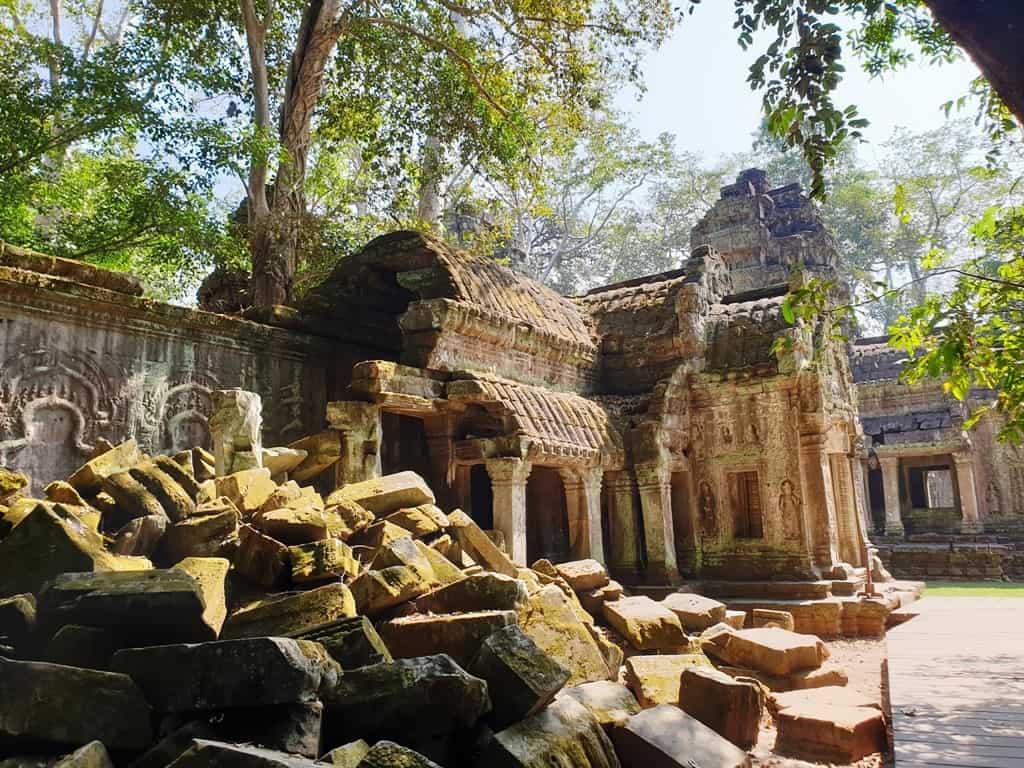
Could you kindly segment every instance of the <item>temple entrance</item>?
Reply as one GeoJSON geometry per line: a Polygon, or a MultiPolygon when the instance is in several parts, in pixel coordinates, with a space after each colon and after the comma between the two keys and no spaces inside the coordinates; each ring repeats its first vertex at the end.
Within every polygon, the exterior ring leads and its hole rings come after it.
{"type": "Polygon", "coordinates": [[[382,412],[381,417],[382,438],[381,443],[381,466],[383,474],[389,474],[409,470],[416,472],[429,481],[432,476],[425,428],[422,419],[395,413],[382,412]]]}
{"type": "Polygon", "coordinates": [[[545,558],[555,562],[563,562],[571,558],[568,513],[562,477],[555,468],[534,466],[527,481],[526,498],[527,562],[531,563],[538,559],[545,558]]]}
{"type": "Polygon", "coordinates": [[[671,493],[671,506],[677,563],[681,572],[691,574],[695,571],[696,559],[697,538],[692,519],[689,486],[689,477],[687,472],[673,472],[670,477],[671,493]]]}
{"type": "Polygon", "coordinates": [[[878,468],[870,468],[868,472],[868,500],[873,530],[875,534],[882,535],[885,530],[885,510],[884,483],[882,471],[878,468]]]}
{"type": "Polygon", "coordinates": [[[484,464],[475,464],[470,469],[469,508],[468,512],[475,523],[484,530],[490,530],[494,529],[493,508],[493,491],[489,475],[484,464]]]}

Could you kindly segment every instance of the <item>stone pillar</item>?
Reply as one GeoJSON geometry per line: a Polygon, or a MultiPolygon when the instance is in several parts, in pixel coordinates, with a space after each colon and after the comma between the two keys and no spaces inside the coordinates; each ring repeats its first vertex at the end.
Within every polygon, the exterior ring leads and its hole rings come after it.
{"type": "Polygon", "coordinates": [[[838,529],[834,497],[834,488],[830,460],[825,448],[824,436],[820,434],[801,435],[801,476],[804,495],[803,506],[805,539],[813,556],[815,565],[824,571],[829,571],[838,561],[838,529]]]}
{"type": "Polygon", "coordinates": [[[574,559],[592,558],[604,564],[603,540],[601,522],[601,487],[603,472],[600,467],[576,470],[564,469],[560,471],[565,492],[570,539],[570,551],[574,559]]]}
{"type": "Polygon", "coordinates": [[[980,521],[974,475],[973,459],[970,453],[958,453],[953,456],[959,493],[962,518],[961,532],[965,534],[975,534],[982,533],[984,529],[983,525],[980,521]]]}
{"type": "Polygon", "coordinates": [[[873,524],[871,516],[866,472],[864,459],[856,454],[850,457],[850,467],[854,491],[854,498],[863,538],[867,541],[870,537],[873,524]]]}
{"type": "Polygon", "coordinates": [[[447,416],[426,418],[424,422],[429,460],[431,465],[432,475],[428,480],[439,504],[446,508],[457,505],[453,488],[456,470],[453,461],[454,454],[453,439],[453,424],[447,416]]]}
{"type": "Polygon", "coordinates": [[[382,432],[379,406],[361,401],[336,401],[328,404],[327,419],[330,427],[338,432],[341,445],[341,457],[336,465],[336,487],[378,477],[382,474],[380,455],[381,438],[382,432]]]}
{"type": "Polygon", "coordinates": [[[216,474],[220,476],[246,469],[262,466],[262,455],[261,432],[262,425],[261,398],[257,393],[235,388],[212,391],[212,412],[209,422],[212,440],[216,474]]]}
{"type": "Polygon", "coordinates": [[[622,470],[614,473],[610,483],[609,494],[609,565],[613,573],[623,580],[629,582],[637,582],[641,575],[641,563],[639,557],[639,535],[636,510],[634,509],[635,487],[634,480],[629,471],[622,470]]]}
{"type": "Polygon", "coordinates": [[[671,503],[671,493],[670,472],[666,467],[655,465],[635,467],[641,502],[647,562],[645,576],[649,584],[673,584],[681,581],[676,560],[674,530],[671,503]]]}
{"type": "Polygon", "coordinates": [[[903,537],[905,532],[901,517],[901,505],[899,489],[899,457],[879,457],[879,463],[883,477],[885,513],[885,537],[903,537]]]}
{"type": "Polygon", "coordinates": [[[517,458],[496,458],[487,460],[485,465],[492,484],[493,498],[493,516],[495,528],[503,533],[509,555],[514,562],[522,566],[527,566],[526,505],[526,483],[532,468],[531,462],[517,458]]]}

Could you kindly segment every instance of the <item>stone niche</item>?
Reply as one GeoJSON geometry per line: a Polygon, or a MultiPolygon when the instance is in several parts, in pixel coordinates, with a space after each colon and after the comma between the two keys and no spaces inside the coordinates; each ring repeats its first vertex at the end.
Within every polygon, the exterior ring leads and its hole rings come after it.
{"type": "Polygon", "coordinates": [[[319,337],[142,299],[129,279],[114,280],[103,270],[7,248],[0,260],[0,465],[29,474],[34,494],[52,480],[65,477],[88,458],[98,438],[116,442],[132,437],[149,453],[169,453],[197,445],[208,447],[212,390],[239,386],[259,393],[265,402],[264,443],[270,445],[286,443],[322,428],[326,403],[335,387],[341,387],[350,365],[333,343],[319,337]]]}

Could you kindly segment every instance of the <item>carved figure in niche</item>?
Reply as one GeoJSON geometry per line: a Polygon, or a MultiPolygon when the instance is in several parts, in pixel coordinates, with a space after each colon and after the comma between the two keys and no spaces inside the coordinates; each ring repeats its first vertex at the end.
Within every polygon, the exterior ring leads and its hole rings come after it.
{"type": "Polygon", "coordinates": [[[788,478],[781,482],[779,500],[778,504],[782,521],[783,533],[786,540],[799,540],[801,536],[801,514],[802,502],[795,490],[795,486],[788,478]]]}
{"type": "Polygon", "coordinates": [[[721,427],[721,435],[722,443],[727,446],[731,445],[733,441],[733,436],[731,426],[727,423],[723,423],[721,427]]]}
{"type": "Polygon", "coordinates": [[[209,447],[211,443],[210,430],[207,419],[204,415],[194,411],[187,411],[175,415],[168,419],[167,430],[171,448],[174,452],[191,449],[197,447],[209,447]]]}
{"type": "Polygon", "coordinates": [[[706,445],[705,446],[706,436],[704,424],[702,416],[698,416],[694,419],[693,426],[694,432],[692,444],[694,452],[695,458],[701,458],[705,457],[706,445]]]}
{"type": "Polygon", "coordinates": [[[1002,514],[1002,510],[1001,493],[994,479],[989,481],[986,493],[986,498],[988,509],[989,516],[998,516],[1002,514]]]}
{"type": "Polygon", "coordinates": [[[701,480],[699,487],[699,500],[700,520],[702,533],[705,538],[712,539],[717,538],[718,528],[717,512],[715,496],[708,480],[701,480]]]}
{"type": "Polygon", "coordinates": [[[29,402],[22,411],[23,431],[25,437],[0,443],[0,463],[14,467],[28,475],[31,481],[30,492],[40,496],[44,487],[54,479],[66,477],[87,461],[93,448],[84,442],[86,419],[79,409],[71,402],[52,395],[29,402]]]}

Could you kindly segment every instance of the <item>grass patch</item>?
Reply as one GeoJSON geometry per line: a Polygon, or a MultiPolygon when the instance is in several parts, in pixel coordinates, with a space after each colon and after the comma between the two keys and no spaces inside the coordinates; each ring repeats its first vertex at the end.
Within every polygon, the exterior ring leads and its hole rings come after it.
{"type": "Polygon", "coordinates": [[[970,582],[942,581],[928,581],[925,595],[941,597],[991,597],[1024,598],[1024,583],[984,581],[970,582]]]}

